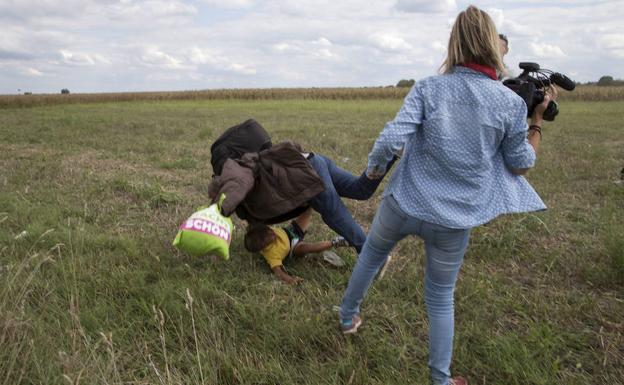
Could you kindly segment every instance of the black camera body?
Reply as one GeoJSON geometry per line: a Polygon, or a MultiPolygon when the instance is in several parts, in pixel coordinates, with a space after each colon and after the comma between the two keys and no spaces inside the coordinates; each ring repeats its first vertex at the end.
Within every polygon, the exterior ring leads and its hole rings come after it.
{"type": "MultiPolygon", "coordinates": [[[[527,117],[531,116],[536,106],[540,104],[544,101],[544,93],[547,88],[554,84],[568,91],[572,91],[575,87],[575,83],[565,75],[545,69],[540,69],[540,64],[529,62],[522,62],[518,65],[523,71],[518,77],[504,80],[503,84],[518,94],[525,102],[527,106],[527,117]]],[[[543,119],[549,121],[553,121],[559,112],[558,104],[554,101],[550,101],[543,115],[543,119]]]]}

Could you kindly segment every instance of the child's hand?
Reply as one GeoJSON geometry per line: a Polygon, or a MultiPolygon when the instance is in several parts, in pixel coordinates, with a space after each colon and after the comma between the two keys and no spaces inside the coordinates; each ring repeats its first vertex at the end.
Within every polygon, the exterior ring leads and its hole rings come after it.
{"type": "Polygon", "coordinates": [[[302,279],[301,277],[288,275],[288,276],[283,278],[282,280],[286,283],[290,285],[294,285],[299,284],[299,283],[304,281],[303,277],[302,279]]]}
{"type": "Polygon", "coordinates": [[[287,273],[284,269],[283,266],[277,266],[272,269],[277,278],[283,282],[284,282],[290,285],[294,285],[299,283],[303,281],[304,279],[300,277],[296,276],[292,276],[287,273]]]}

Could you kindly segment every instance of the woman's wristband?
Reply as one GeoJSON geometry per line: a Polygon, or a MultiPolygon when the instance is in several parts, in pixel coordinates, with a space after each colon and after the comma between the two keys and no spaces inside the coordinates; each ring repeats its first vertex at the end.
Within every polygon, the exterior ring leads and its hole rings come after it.
{"type": "Polygon", "coordinates": [[[528,131],[533,130],[539,133],[541,139],[542,134],[541,129],[541,127],[537,125],[530,125],[528,129],[528,131]]]}

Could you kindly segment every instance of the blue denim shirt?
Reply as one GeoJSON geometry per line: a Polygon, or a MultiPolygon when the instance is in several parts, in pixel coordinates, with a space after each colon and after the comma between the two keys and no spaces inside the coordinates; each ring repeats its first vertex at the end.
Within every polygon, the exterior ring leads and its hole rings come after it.
{"type": "Polygon", "coordinates": [[[402,209],[411,216],[449,228],[470,228],[487,222],[502,214],[543,210],[546,206],[524,177],[512,174],[510,169],[531,168],[536,158],[534,150],[527,140],[526,105],[520,97],[500,82],[492,80],[484,74],[465,67],[456,67],[452,73],[430,77],[416,83],[405,99],[402,107],[393,121],[387,123],[375,143],[368,160],[368,173],[381,173],[393,155],[403,149],[403,156],[384,193],[393,195],[402,209]]]}

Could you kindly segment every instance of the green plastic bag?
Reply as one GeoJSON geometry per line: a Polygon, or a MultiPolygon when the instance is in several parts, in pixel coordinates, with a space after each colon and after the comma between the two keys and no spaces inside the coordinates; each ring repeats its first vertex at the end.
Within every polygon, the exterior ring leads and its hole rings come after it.
{"type": "Polygon", "coordinates": [[[206,208],[202,208],[193,214],[181,225],[172,245],[194,256],[217,255],[225,260],[229,259],[229,247],[231,240],[234,227],[230,218],[222,215],[220,211],[220,206],[226,196],[222,194],[218,202],[206,208]]]}

